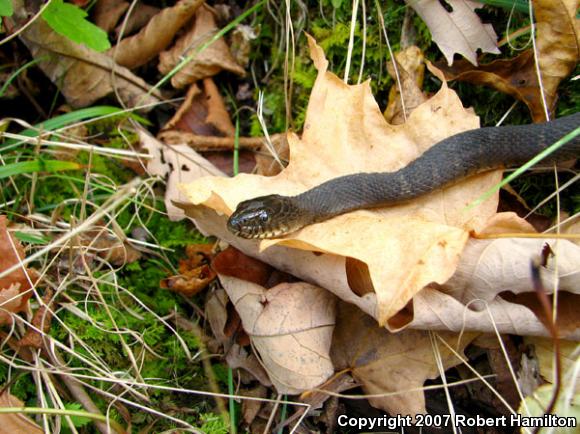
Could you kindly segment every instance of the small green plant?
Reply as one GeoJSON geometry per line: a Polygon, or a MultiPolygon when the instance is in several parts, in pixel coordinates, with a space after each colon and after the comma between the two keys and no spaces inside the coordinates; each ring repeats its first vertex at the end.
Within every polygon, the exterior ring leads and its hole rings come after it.
{"type": "Polygon", "coordinates": [[[83,44],[96,51],[105,51],[111,47],[106,32],[86,19],[87,13],[82,9],[70,3],[66,3],[62,0],[52,0],[50,4],[42,13],[42,17],[54,31],[76,43],[83,44]]]}
{"type": "Polygon", "coordinates": [[[10,16],[13,14],[13,10],[12,1],[10,0],[0,0],[0,16],[10,16]]]}

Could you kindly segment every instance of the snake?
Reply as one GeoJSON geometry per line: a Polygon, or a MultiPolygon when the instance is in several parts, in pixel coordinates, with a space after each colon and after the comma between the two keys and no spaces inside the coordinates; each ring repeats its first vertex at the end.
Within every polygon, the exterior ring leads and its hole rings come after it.
{"type": "Polygon", "coordinates": [[[306,226],[322,222],[339,215],[361,209],[384,207],[401,203],[437,190],[468,176],[488,170],[518,166],[527,162],[568,134],[573,137],[542,160],[548,163],[577,159],[580,155],[580,112],[548,122],[523,125],[478,128],[447,137],[434,145],[404,167],[394,172],[357,173],[334,178],[295,196],[286,196],[275,194],[260,197],[240,202],[227,223],[228,230],[237,236],[250,239],[259,238],[278,238],[296,231],[306,226]]]}

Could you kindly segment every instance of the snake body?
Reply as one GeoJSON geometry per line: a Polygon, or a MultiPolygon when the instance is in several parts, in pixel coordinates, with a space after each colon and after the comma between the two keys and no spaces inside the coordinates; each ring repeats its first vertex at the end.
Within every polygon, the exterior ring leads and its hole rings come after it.
{"type": "MultiPolygon", "coordinates": [[[[326,220],[338,215],[360,209],[386,206],[406,201],[433,191],[472,174],[501,167],[511,167],[523,164],[554,143],[580,126],[580,112],[546,123],[515,126],[487,127],[468,131],[446,138],[429,149],[405,167],[395,172],[362,173],[338,177],[295,196],[268,195],[241,202],[228,221],[228,229],[242,238],[272,238],[286,235],[308,225],[326,220]]],[[[549,162],[570,160],[580,157],[580,134],[573,138],[542,161],[549,162]]]]}

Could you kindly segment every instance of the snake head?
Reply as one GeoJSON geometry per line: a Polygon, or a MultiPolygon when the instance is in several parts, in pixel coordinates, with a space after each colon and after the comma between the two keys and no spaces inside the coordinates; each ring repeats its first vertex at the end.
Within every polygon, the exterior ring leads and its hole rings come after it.
{"type": "Polygon", "coordinates": [[[249,239],[260,238],[274,238],[282,236],[301,228],[304,224],[299,223],[299,217],[302,213],[300,209],[294,203],[291,197],[276,195],[268,195],[244,201],[238,204],[236,209],[227,222],[227,226],[230,232],[240,237],[249,239]]]}

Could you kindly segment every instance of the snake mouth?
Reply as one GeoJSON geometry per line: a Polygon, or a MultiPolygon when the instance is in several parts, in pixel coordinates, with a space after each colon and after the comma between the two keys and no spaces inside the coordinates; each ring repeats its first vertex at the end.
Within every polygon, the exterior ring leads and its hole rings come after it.
{"type": "Polygon", "coordinates": [[[291,207],[291,198],[278,195],[269,195],[241,202],[228,220],[227,225],[229,231],[239,237],[251,239],[279,238],[302,227],[292,223],[297,220],[294,218],[295,212],[288,212],[291,207]]]}
{"type": "Polygon", "coordinates": [[[231,217],[230,218],[227,223],[228,230],[236,236],[247,239],[264,239],[279,238],[285,236],[289,232],[289,228],[284,226],[279,228],[267,228],[257,225],[243,225],[237,224],[236,220],[231,217]]]}

